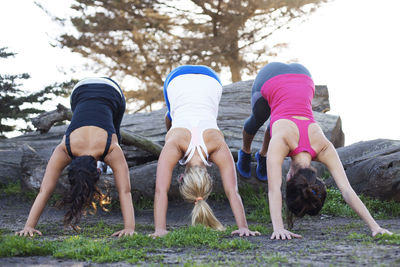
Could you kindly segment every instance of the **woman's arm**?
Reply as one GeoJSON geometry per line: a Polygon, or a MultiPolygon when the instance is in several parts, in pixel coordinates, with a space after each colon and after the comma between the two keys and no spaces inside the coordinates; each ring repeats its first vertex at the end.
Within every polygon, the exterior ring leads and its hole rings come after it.
{"type": "Polygon", "coordinates": [[[329,141],[325,148],[319,153],[317,158],[320,162],[325,164],[330,172],[338,187],[342,194],[344,199],[355,212],[361,217],[371,230],[373,236],[380,233],[384,233],[393,234],[385,229],[381,228],[373,218],[363,203],[359,198],[352,188],[348,180],[345,172],[339,157],[333,145],[329,141]]]}
{"type": "Polygon", "coordinates": [[[70,158],[63,148],[63,143],[60,143],[55,149],[48,163],[40,189],[38,194],[31,209],[26,223],[24,229],[16,233],[16,235],[25,236],[33,236],[35,232],[42,236],[42,233],[34,228],[35,228],[40,216],[43,211],[50,196],[56,187],[57,181],[63,169],[69,164],[71,160],[70,158]]]}
{"type": "Polygon", "coordinates": [[[284,226],[282,216],[282,196],[281,192],[282,178],[282,164],[285,157],[288,153],[289,149],[283,139],[278,136],[275,136],[270,140],[267,156],[268,191],[269,205],[271,218],[273,226],[273,232],[270,239],[292,239],[292,237],[301,238],[301,236],[293,233],[285,229],[284,226]]]}
{"type": "Polygon", "coordinates": [[[115,180],[116,187],[118,191],[120,202],[121,210],[123,218],[124,224],[124,229],[114,233],[112,236],[116,236],[120,237],[126,235],[131,235],[135,233],[135,221],[133,205],[132,201],[130,180],[129,173],[129,169],[121,147],[117,143],[112,150],[105,158],[105,162],[112,168],[115,180]]]}
{"type": "Polygon", "coordinates": [[[154,202],[154,214],[155,232],[151,235],[154,237],[160,237],[165,235],[168,233],[166,227],[166,219],[168,204],[168,193],[170,186],[172,177],[172,173],[175,166],[180,158],[182,154],[176,141],[171,140],[166,142],[161,152],[160,156],[158,160],[156,176],[156,184],[154,202]]]}
{"type": "Polygon", "coordinates": [[[245,213],[241,198],[238,191],[237,178],[236,171],[233,158],[231,153],[229,149],[224,140],[223,139],[218,149],[210,155],[210,159],[217,165],[220,171],[222,181],[225,193],[230,203],[231,208],[238,226],[238,230],[232,232],[233,235],[246,236],[250,236],[260,235],[260,233],[256,231],[249,231],[247,223],[245,213]]]}
{"type": "Polygon", "coordinates": [[[172,125],[172,123],[168,115],[169,113],[169,111],[167,111],[165,115],[165,124],[167,132],[169,131],[172,125]]]}

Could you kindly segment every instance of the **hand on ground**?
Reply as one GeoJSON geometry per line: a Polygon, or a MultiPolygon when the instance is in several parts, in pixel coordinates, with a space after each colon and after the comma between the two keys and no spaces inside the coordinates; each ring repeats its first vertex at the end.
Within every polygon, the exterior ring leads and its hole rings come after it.
{"type": "Polygon", "coordinates": [[[252,231],[247,228],[239,228],[239,229],[232,232],[231,234],[234,235],[239,235],[240,237],[245,236],[254,236],[259,235],[261,234],[257,231],[252,231]]]}
{"type": "Polygon", "coordinates": [[[33,237],[35,233],[41,236],[42,234],[41,232],[37,230],[32,227],[24,227],[24,229],[20,231],[15,233],[15,235],[19,236],[23,236],[27,237],[28,236],[33,237]]]}
{"type": "Polygon", "coordinates": [[[125,236],[131,236],[137,233],[133,230],[135,229],[130,228],[126,228],[124,229],[119,231],[112,234],[112,236],[120,237],[125,236]]]}
{"type": "Polygon", "coordinates": [[[158,237],[162,237],[166,235],[167,233],[168,235],[168,231],[165,229],[156,229],[154,233],[149,235],[154,238],[158,237]]]}
{"type": "Polygon", "coordinates": [[[302,236],[291,232],[287,230],[283,229],[279,229],[274,231],[271,236],[271,239],[275,239],[280,240],[278,239],[287,240],[285,239],[291,240],[293,238],[302,238],[302,236]]]}
{"type": "Polygon", "coordinates": [[[372,232],[372,236],[374,237],[379,234],[387,234],[391,235],[394,234],[386,229],[379,227],[377,230],[373,231],[372,232]]]}

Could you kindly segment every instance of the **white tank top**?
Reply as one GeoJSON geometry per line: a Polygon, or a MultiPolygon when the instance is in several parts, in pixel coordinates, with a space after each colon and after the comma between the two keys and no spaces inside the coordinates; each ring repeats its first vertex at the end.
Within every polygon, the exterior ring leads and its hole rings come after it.
{"type": "Polygon", "coordinates": [[[204,164],[207,166],[211,165],[208,159],[208,152],[203,139],[203,132],[207,129],[219,129],[217,125],[218,107],[222,92],[222,86],[216,79],[207,75],[199,74],[184,74],[176,77],[170,82],[167,88],[168,98],[170,105],[170,113],[172,120],[172,128],[187,128],[191,133],[191,140],[188,148],[184,156],[179,162],[183,165],[190,161],[196,150],[197,150],[204,164]],[[206,156],[204,158],[202,150],[206,156]]]}

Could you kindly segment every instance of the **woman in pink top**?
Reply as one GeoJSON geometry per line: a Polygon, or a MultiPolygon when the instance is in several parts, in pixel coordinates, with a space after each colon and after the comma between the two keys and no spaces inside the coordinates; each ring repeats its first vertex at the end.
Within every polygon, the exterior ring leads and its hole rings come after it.
{"type": "Polygon", "coordinates": [[[282,197],[281,193],[282,175],[282,164],[286,156],[291,156],[291,166],[287,175],[286,204],[290,211],[298,217],[302,217],[306,214],[317,215],[323,206],[326,196],[326,189],[324,183],[316,176],[316,172],[310,165],[312,160],[318,161],[326,165],[346,201],[355,212],[363,219],[370,229],[373,235],[386,233],[391,234],[388,230],[381,228],[376,222],[350,185],[338,155],[333,145],[325,136],[313,117],[311,102],[314,95],[314,85],[309,72],[305,67],[299,64],[287,64],[275,62],[268,64],[259,72],[253,85],[252,96],[253,113],[246,122],[243,131],[243,146],[239,152],[238,169],[242,176],[250,177],[251,145],[254,135],[270,116],[270,124],[265,134],[262,148],[256,153],[257,165],[257,175],[260,180],[268,180],[268,194],[270,211],[273,228],[271,239],[285,239],[300,238],[301,236],[284,229],[282,217],[282,197]]]}

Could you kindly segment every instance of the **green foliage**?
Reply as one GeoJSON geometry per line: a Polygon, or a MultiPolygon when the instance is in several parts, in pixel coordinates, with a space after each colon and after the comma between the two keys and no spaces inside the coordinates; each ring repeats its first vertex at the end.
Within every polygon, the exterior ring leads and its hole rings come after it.
{"type": "Polygon", "coordinates": [[[240,239],[241,241],[228,240],[221,238],[228,234],[230,235],[231,231],[227,230],[223,232],[207,228],[201,225],[197,225],[178,229],[167,234],[165,237],[161,238],[163,246],[170,247],[205,247],[221,249],[225,250],[230,249],[234,249],[245,250],[255,246],[248,241],[244,239],[240,239]]]}
{"type": "MultiPolygon", "coordinates": [[[[21,83],[30,78],[29,74],[24,73],[22,74],[13,75],[5,74],[0,74],[0,138],[5,138],[5,133],[17,130],[24,132],[32,130],[31,126],[27,124],[19,128],[17,127],[16,120],[22,120],[26,122],[30,122],[32,117],[44,111],[40,108],[34,107],[52,99],[57,95],[65,95],[64,87],[69,82],[48,86],[41,90],[33,93],[28,93],[27,91],[20,89],[21,83]]],[[[0,48],[0,59],[7,58],[15,55],[15,53],[7,52],[5,47],[0,48]]]]}
{"type": "Polygon", "coordinates": [[[15,236],[0,236],[0,257],[28,256],[38,256],[51,255],[54,248],[54,244],[55,243],[51,242],[28,238],[23,238],[15,236]]]}
{"type": "Polygon", "coordinates": [[[242,198],[244,206],[245,208],[250,210],[249,214],[246,216],[247,220],[262,223],[267,223],[270,221],[270,217],[268,199],[267,192],[260,188],[258,192],[255,192],[254,189],[249,186],[244,186],[239,189],[239,192],[242,198]]]}
{"type": "MultiPolygon", "coordinates": [[[[0,198],[3,194],[3,196],[15,196],[23,198],[23,199],[28,201],[32,201],[36,198],[37,194],[37,192],[31,191],[22,191],[20,182],[19,180],[17,181],[6,184],[0,185],[0,198]]],[[[49,203],[52,205],[56,204],[62,197],[60,194],[52,194],[51,199],[50,197],[49,203]]]]}
{"type": "Polygon", "coordinates": [[[166,76],[173,68],[184,64],[207,65],[219,72],[223,69],[231,71],[232,82],[240,81],[243,74],[254,74],[267,62],[268,58],[275,56],[287,44],[275,44],[267,45],[270,37],[277,30],[290,27],[292,21],[306,17],[314,11],[323,0],[293,1],[223,1],[207,0],[203,1],[185,0],[176,5],[169,0],[152,1],[86,0],[75,0],[72,6],[75,16],[68,18],[53,18],[57,22],[68,20],[79,34],[72,34],[69,29],[57,39],[61,47],[67,47],[107,69],[112,73],[136,78],[141,89],[125,91],[127,99],[142,101],[137,111],[150,107],[153,102],[163,101],[160,89],[166,76]]]}
{"type": "MultiPolygon", "coordinates": [[[[194,226],[181,228],[171,232],[164,237],[154,239],[147,235],[138,234],[124,237],[118,239],[110,237],[113,232],[122,229],[122,225],[108,225],[101,221],[94,225],[86,225],[83,229],[80,235],[71,236],[62,240],[44,240],[36,237],[32,238],[27,238],[15,236],[0,236],[0,257],[25,256],[39,256],[50,255],[56,258],[60,258],[96,262],[100,263],[105,262],[109,262],[126,261],[132,263],[136,263],[141,261],[152,262],[162,260],[162,256],[156,255],[159,249],[168,248],[204,248],[224,250],[237,250],[241,251],[248,250],[255,247],[252,243],[245,239],[236,237],[229,237],[231,229],[224,232],[217,231],[201,226],[194,226]],[[151,257],[151,253],[156,254],[151,257]]],[[[137,228],[141,228],[139,224],[137,228]]]]}
{"type": "MultiPolygon", "coordinates": [[[[400,203],[393,201],[383,201],[375,199],[365,196],[361,195],[360,198],[370,212],[373,217],[377,219],[383,219],[393,217],[400,217],[400,203]]],[[[323,214],[327,214],[336,216],[351,217],[358,217],[357,215],[344,200],[339,190],[335,189],[327,189],[327,197],[323,208],[321,212],[323,214]]]]}
{"type": "Polygon", "coordinates": [[[375,236],[375,240],[377,240],[379,244],[399,245],[400,245],[400,234],[394,233],[393,235],[383,234],[384,235],[379,235],[375,236]]]}
{"type": "Polygon", "coordinates": [[[364,234],[352,233],[348,235],[347,239],[352,240],[362,241],[364,243],[371,243],[375,241],[379,244],[392,245],[400,245],[400,234],[395,233],[391,235],[387,234],[381,234],[377,235],[374,237],[364,234]]]}
{"type": "Polygon", "coordinates": [[[15,182],[14,182],[6,184],[0,184],[0,194],[3,195],[3,194],[8,196],[13,195],[19,194],[21,192],[21,188],[20,183],[19,181],[15,182]]]}
{"type": "Polygon", "coordinates": [[[149,209],[153,209],[153,202],[155,202],[151,199],[149,199],[142,197],[139,198],[139,199],[134,202],[134,206],[137,211],[141,211],[149,209]]]}
{"type": "Polygon", "coordinates": [[[264,255],[256,257],[257,262],[258,262],[263,265],[274,266],[280,266],[277,264],[288,263],[288,261],[287,257],[284,256],[279,253],[272,253],[270,254],[264,255]]]}
{"type": "Polygon", "coordinates": [[[123,229],[123,225],[121,224],[116,224],[110,225],[106,224],[103,220],[100,220],[97,224],[93,225],[94,224],[88,224],[82,225],[80,234],[85,237],[90,237],[94,238],[107,237],[111,236],[113,233],[123,229]]]}
{"type": "Polygon", "coordinates": [[[139,250],[128,249],[122,250],[118,248],[113,247],[113,242],[108,240],[94,240],[87,238],[79,236],[73,236],[60,243],[54,251],[52,255],[56,258],[65,258],[79,260],[88,260],[101,263],[103,262],[107,262],[128,261],[134,263],[147,259],[146,253],[145,249],[137,249],[139,250]]]}

